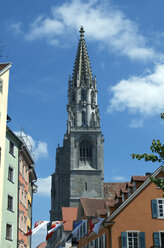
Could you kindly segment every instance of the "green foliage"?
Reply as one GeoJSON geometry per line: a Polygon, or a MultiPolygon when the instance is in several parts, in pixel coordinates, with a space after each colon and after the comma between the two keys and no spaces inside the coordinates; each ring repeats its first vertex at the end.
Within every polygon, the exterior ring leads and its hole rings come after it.
{"type": "MultiPolygon", "coordinates": [[[[138,160],[145,159],[146,163],[148,161],[152,161],[153,163],[157,161],[163,164],[164,162],[164,144],[160,144],[162,143],[158,140],[153,140],[152,144],[150,148],[153,154],[146,154],[148,153],[142,154],[131,154],[132,158],[138,160]]],[[[164,179],[155,178],[151,178],[152,183],[153,182],[164,191],[164,179]]],[[[164,119],[164,113],[162,113],[161,116],[162,119],[164,119]]]]}

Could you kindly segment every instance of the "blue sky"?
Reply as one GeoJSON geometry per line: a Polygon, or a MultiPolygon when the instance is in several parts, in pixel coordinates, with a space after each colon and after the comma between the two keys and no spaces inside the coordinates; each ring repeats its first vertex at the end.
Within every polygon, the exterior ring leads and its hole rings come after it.
{"type": "Polygon", "coordinates": [[[94,0],[86,1],[54,1],[50,0],[42,1],[38,0],[32,1],[11,0],[1,2],[1,13],[0,17],[1,25],[1,44],[5,46],[3,50],[3,55],[9,58],[0,58],[0,62],[11,61],[13,65],[10,74],[8,113],[12,119],[10,126],[13,131],[19,131],[22,126],[26,134],[30,137],[36,158],[36,171],[38,179],[38,193],[34,196],[33,213],[34,220],[49,219],[50,201],[50,175],[54,172],[55,164],[55,153],[58,142],[62,147],[63,136],[66,131],[67,112],[66,111],[68,82],[69,74],[72,74],[79,36],[78,30],[82,24],[85,30],[85,37],[91,62],[93,73],[97,77],[98,93],[98,100],[101,118],[101,127],[105,138],[104,149],[104,178],[105,182],[114,181],[128,181],[132,175],[142,175],[147,171],[153,172],[159,165],[132,160],[130,154],[148,152],[153,139],[159,139],[163,142],[164,123],[160,118],[160,114],[164,109],[164,30],[163,26],[164,18],[163,14],[164,0],[150,0],[138,1],[132,0],[98,1],[94,0]]]}

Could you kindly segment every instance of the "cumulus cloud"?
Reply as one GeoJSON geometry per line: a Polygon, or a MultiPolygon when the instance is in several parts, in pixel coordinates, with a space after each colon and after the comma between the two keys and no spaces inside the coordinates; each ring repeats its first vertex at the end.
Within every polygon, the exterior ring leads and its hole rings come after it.
{"type": "Polygon", "coordinates": [[[25,143],[27,146],[30,152],[32,152],[33,155],[35,160],[37,160],[41,158],[46,157],[48,156],[48,152],[47,143],[42,141],[35,141],[30,135],[26,135],[24,132],[16,131],[17,132],[13,132],[19,137],[22,138],[25,143]]]}
{"type": "Polygon", "coordinates": [[[115,181],[126,181],[126,178],[122,176],[114,176],[112,179],[115,181]]]}
{"type": "Polygon", "coordinates": [[[50,196],[51,186],[51,176],[46,177],[48,178],[39,178],[37,179],[37,183],[36,183],[38,187],[38,194],[46,196],[50,196]]]}
{"type": "MultiPolygon", "coordinates": [[[[152,115],[158,114],[163,111],[164,107],[164,96],[163,98],[164,92],[164,64],[159,64],[155,66],[154,70],[150,72],[145,75],[137,76],[133,76],[126,80],[124,79],[114,86],[109,89],[114,94],[110,101],[108,109],[108,113],[115,110],[118,111],[123,111],[126,109],[133,113],[138,113],[145,117],[154,116],[152,115]]],[[[142,125],[142,122],[139,123],[142,125]]]]}
{"type": "Polygon", "coordinates": [[[120,54],[128,56],[131,59],[139,59],[144,60],[151,59],[155,57],[155,53],[153,48],[148,47],[146,43],[146,39],[139,31],[138,24],[126,17],[126,15],[121,11],[117,9],[108,2],[107,1],[104,5],[104,1],[89,0],[88,2],[84,2],[79,0],[73,0],[70,2],[66,2],[60,5],[52,7],[50,16],[46,16],[42,15],[38,16],[30,25],[29,32],[25,34],[25,39],[31,41],[45,38],[49,44],[54,45],[58,45],[62,43],[61,41],[62,39],[63,43],[68,42],[73,32],[78,30],[81,25],[83,25],[87,33],[87,36],[90,40],[99,42],[102,45],[108,50],[112,50],[120,54]]]}

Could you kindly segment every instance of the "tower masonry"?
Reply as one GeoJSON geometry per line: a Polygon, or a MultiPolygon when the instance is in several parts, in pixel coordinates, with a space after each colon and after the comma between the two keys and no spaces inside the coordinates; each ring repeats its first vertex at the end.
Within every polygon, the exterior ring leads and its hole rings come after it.
{"type": "Polygon", "coordinates": [[[56,166],[55,171],[52,175],[50,220],[57,220],[62,219],[61,207],[77,207],[80,198],[103,198],[103,181],[104,177],[103,172],[103,146],[104,140],[100,126],[100,118],[97,100],[97,86],[96,77],[92,75],[91,67],[84,37],[84,30],[81,26],[80,33],[80,38],[76,55],[72,77],[69,77],[68,88],[68,103],[67,107],[68,117],[66,134],[64,135],[63,146],[56,149],[56,166]]]}

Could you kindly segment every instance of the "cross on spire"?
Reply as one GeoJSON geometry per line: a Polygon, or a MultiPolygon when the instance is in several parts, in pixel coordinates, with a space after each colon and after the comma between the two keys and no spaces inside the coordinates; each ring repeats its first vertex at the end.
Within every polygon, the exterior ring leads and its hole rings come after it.
{"type": "Polygon", "coordinates": [[[81,26],[79,33],[80,31],[80,34],[81,40],[84,36],[84,31],[85,33],[83,26],[81,26]]]}

